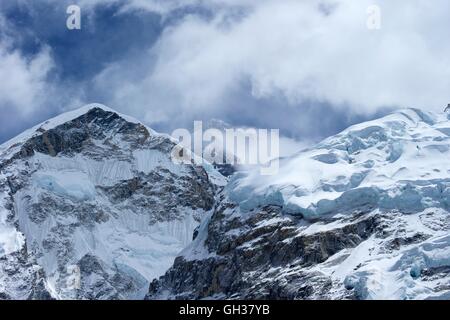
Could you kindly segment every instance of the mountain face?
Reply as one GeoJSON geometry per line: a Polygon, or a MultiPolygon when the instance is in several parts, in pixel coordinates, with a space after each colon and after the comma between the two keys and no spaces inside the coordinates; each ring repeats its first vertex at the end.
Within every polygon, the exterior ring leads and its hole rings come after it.
{"type": "Polygon", "coordinates": [[[78,110],[61,115],[31,129],[14,139],[0,146],[0,299],[126,299],[143,298],[151,280],[161,275],[169,268],[177,254],[192,240],[192,236],[201,219],[213,209],[216,191],[226,180],[209,166],[183,165],[174,164],[169,157],[175,143],[170,137],[156,133],[135,120],[117,113],[101,105],[89,105],[78,110]]]}
{"type": "Polygon", "coordinates": [[[279,173],[263,177],[257,169],[233,173],[228,182],[212,165],[174,164],[169,156],[177,141],[157,133],[133,119],[100,105],[90,105],[46,121],[0,146],[0,299],[140,299],[220,299],[450,299],[450,170],[447,163],[450,155],[450,121],[447,115],[426,113],[412,109],[403,110],[380,119],[356,125],[290,157],[281,159],[279,173]]]}
{"type": "Polygon", "coordinates": [[[373,121],[359,124],[323,141],[314,147],[282,160],[278,174],[271,176],[260,176],[256,170],[234,174],[224,190],[220,192],[212,210],[200,225],[194,241],[176,258],[173,266],[161,277],[151,283],[146,299],[188,299],[219,298],[242,299],[450,299],[450,172],[448,161],[450,154],[450,121],[446,114],[432,114],[413,109],[407,109],[373,121]]]}

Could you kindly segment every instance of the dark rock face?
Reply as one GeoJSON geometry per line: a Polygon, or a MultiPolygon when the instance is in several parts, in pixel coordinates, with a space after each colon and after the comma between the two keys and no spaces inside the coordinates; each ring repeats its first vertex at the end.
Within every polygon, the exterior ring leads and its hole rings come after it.
{"type": "Polygon", "coordinates": [[[202,209],[206,211],[212,209],[214,202],[214,188],[209,181],[205,172],[196,168],[189,168],[191,175],[178,177],[168,170],[161,168],[160,170],[138,176],[132,179],[123,181],[111,187],[103,187],[101,188],[112,203],[118,204],[125,203],[133,205],[138,209],[142,209],[142,213],[151,208],[153,219],[157,221],[169,220],[175,218],[178,213],[179,206],[188,207],[194,209],[202,209]]]}
{"type": "Polygon", "coordinates": [[[222,197],[209,220],[197,230],[193,245],[174,261],[174,265],[161,277],[151,283],[145,299],[378,299],[377,290],[381,291],[380,295],[393,293],[408,299],[448,299],[450,268],[448,264],[448,247],[450,226],[447,211],[440,209],[428,210],[422,213],[408,214],[396,211],[357,211],[325,216],[313,221],[286,214],[282,207],[271,205],[243,212],[233,203],[222,197]],[[420,287],[417,292],[414,285],[420,287]]]}
{"type": "Polygon", "coordinates": [[[225,163],[221,164],[213,163],[214,168],[220,172],[223,176],[228,177],[232,175],[236,172],[236,168],[233,165],[225,163]]]}
{"type": "MultiPolygon", "coordinates": [[[[21,152],[22,156],[29,156],[34,154],[34,152],[38,152],[52,156],[55,156],[61,153],[68,155],[80,152],[88,145],[92,144],[92,140],[102,140],[107,138],[105,131],[113,136],[117,134],[123,135],[127,141],[129,140],[136,144],[145,142],[149,138],[149,134],[145,127],[140,124],[136,124],[128,122],[115,113],[109,112],[98,108],[94,108],[85,114],[75,119],[47,131],[43,131],[41,135],[34,137],[26,142],[23,146],[21,152]]],[[[111,144],[111,152],[115,149],[111,144]]]]}
{"type": "MultiPolygon", "coordinates": [[[[240,299],[306,299],[325,298],[334,286],[331,279],[317,272],[309,270],[313,266],[323,262],[336,253],[347,248],[353,248],[376,232],[379,220],[378,216],[368,215],[356,216],[347,220],[342,226],[326,231],[303,235],[299,230],[300,219],[284,215],[280,206],[267,206],[253,212],[244,218],[231,214],[236,208],[231,203],[222,203],[215,211],[208,225],[208,231],[203,245],[212,255],[203,259],[192,259],[178,256],[173,266],[165,275],[151,284],[147,299],[173,298],[178,299],[198,299],[214,297],[240,299]]],[[[351,298],[353,293],[343,290],[338,294],[343,298],[351,298]]]]}
{"type": "Polygon", "coordinates": [[[0,257],[0,281],[7,290],[6,291],[0,290],[0,300],[28,299],[29,300],[51,300],[52,298],[44,284],[45,278],[45,273],[42,268],[38,266],[35,260],[29,256],[25,249],[24,250],[0,257]]]}
{"type": "MultiPolygon", "coordinates": [[[[135,291],[138,289],[136,285],[136,280],[129,276],[119,270],[108,270],[109,267],[105,265],[98,257],[90,254],[86,254],[79,261],[77,265],[80,275],[80,282],[77,289],[78,295],[90,300],[101,300],[105,299],[112,300],[119,300],[125,298],[124,294],[135,291]],[[97,290],[92,290],[93,285],[97,290]]],[[[145,278],[140,280],[145,283],[145,278]]]]}

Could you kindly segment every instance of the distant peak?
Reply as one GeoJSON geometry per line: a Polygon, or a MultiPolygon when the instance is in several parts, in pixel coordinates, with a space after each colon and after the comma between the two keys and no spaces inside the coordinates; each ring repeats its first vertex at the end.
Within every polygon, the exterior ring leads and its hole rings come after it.
{"type": "Polygon", "coordinates": [[[47,120],[27,130],[21,134],[10,140],[1,145],[0,146],[0,151],[6,150],[12,146],[25,141],[35,136],[40,134],[44,131],[47,131],[88,114],[94,110],[100,110],[106,113],[115,114],[119,117],[126,121],[130,123],[143,125],[149,132],[150,134],[155,135],[160,135],[150,128],[146,126],[141,122],[134,118],[120,113],[111,108],[99,103],[92,103],[81,107],[61,114],[57,116],[47,120]]]}
{"type": "MultiPolygon", "coordinates": [[[[73,117],[75,118],[88,113],[93,110],[98,109],[107,112],[116,114],[128,121],[137,123],[141,123],[138,120],[131,117],[127,115],[122,114],[114,109],[100,103],[90,103],[78,108],[62,113],[58,116],[54,118],[53,119],[63,116],[64,116],[69,119],[69,118],[73,117]]],[[[51,119],[47,121],[51,121],[52,119],[51,119]]]]}
{"type": "Polygon", "coordinates": [[[79,111],[80,113],[84,112],[88,112],[93,109],[101,109],[105,111],[112,112],[117,112],[111,108],[104,105],[105,104],[97,103],[91,103],[86,105],[85,105],[74,110],[72,111],[79,111]]]}
{"type": "Polygon", "coordinates": [[[90,112],[91,111],[97,109],[107,112],[116,114],[125,120],[129,122],[136,123],[142,123],[134,118],[127,115],[122,114],[115,110],[102,104],[98,103],[92,103],[81,107],[61,114],[55,117],[44,122],[44,124],[52,124],[55,126],[62,124],[62,123],[70,121],[90,112]]]}

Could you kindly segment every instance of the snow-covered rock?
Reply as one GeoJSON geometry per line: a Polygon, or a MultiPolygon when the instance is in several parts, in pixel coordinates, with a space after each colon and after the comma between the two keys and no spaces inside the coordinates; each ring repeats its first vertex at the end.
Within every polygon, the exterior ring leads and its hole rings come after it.
{"type": "Polygon", "coordinates": [[[165,275],[151,283],[147,299],[170,298],[216,298],[329,299],[448,299],[450,295],[450,213],[450,172],[448,161],[450,154],[450,121],[446,114],[433,114],[414,109],[406,109],[376,120],[355,125],[313,147],[281,160],[278,175],[263,176],[257,171],[242,172],[235,175],[222,193],[214,210],[202,224],[195,240],[185,249],[165,275]]]}
{"type": "Polygon", "coordinates": [[[256,171],[236,177],[229,187],[230,198],[240,204],[242,209],[251,209],[266,202],[274,204],[270,197],[276,197],[279,203],[290,214],[313,218],[324,215],[350,211],[363,207],[371,207],[389,210],[396,209],[406,212],[418,212],[430,207],[448,208],[450,191],[450,170],[446,161],[450,156],[450,122],[445,114],[432,114],[413,109],[406,109],[380,119],[353,126],[335,136],[328,138],[317,145],[294,156],[283,160],[278,174],[270,176],[261,176],[256,171]]]}
{"type": "Polygon", "coordinates": [[[177,255],[192,239],[192,234],[202,218],[212,209],[217,186],[224,183],[224,178],[207,164],[203,166],[173,164],[169,155],[176,141],[166,135],[158,134],[132,118],[120,114],[102,105],[93,104],[46,121],[0,146],[0,298],[16,298],[99,299],[123,299],[142,298],[146,292],[150,281],[164,273],[177,255]],[[11,276],[4,270],[11,270],[11,276]]]}

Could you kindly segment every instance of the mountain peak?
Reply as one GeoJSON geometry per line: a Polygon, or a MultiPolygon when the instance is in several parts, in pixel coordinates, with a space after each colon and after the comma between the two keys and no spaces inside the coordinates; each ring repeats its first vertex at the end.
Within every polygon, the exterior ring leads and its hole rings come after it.
{"type": "Polygon", "coordinates": [[[141,122],[134,118],[130,116],[122,114],[111,108],[99,103],[92,103],[83,106],[79,108],[63,113],[55,117],[44,122],[41,126],[44,125],[47,129],[51,126],[56,126],[61,124],[75,119],[79,117],[89,113],[94,110],[100,110],[107,113],[114,113],[128,122],[132,123],[141,124],[141,122]]]}
{"type": "MultiPolygon", "coordinates": [[[[213,208],[216,186],[212,180],[223,178],[214,169],[190,164],[175,164],[170,157],[175,143],[169,136],[157,134],[138,121],[99,104],[90,104],[43,122],[2,146],[0,150],[0,258],[7,255],[8,259],[0,259],[0,299],[4,287],[10,298],[29,296],[30,289],[20,283],[20,288],[2,277],[2,271],[14,267],[19,274],[35,274],[23,261],[38,264],[47,284],[42,292],[51,287],[53,297],[64,299],[130,299],[142,297],[150,281],[161,274],[169,267],[177,253],[189,243],[201,218],[213,208]],[[80,288],[66,287],[73,270],[77,271],[80,281],[80,288]],[[24,257],[10,257],[23,252],[24,257]]],[[[31,288],[36,285],[24,278],[31,288]]]]}
{"type": "MultiPolygon", "coordinates": [[[[132,127],[139,131],[146,136],[163,136],[170,140],[170,137],[159,134],[139,121],[132,117],[120,113],[102,104],[96,103],[92,103],[71,111],[66,112],[43,122],[25,131],[19,135],[6,142],[0,146],[0,155],[4,158],[9,158],[19,151],[25,143],[31,139],[35,139],[64,125],[62,130],[67,132],[68,129],[87,130],[96,124],[96,131],[107,131],[115,126],[119,126],[131,128],[132,127]],[[74,123],[75,119],[79,122],[74,123]]],[[[92,132],[86,134],[90,136],[92,132]]]]}

